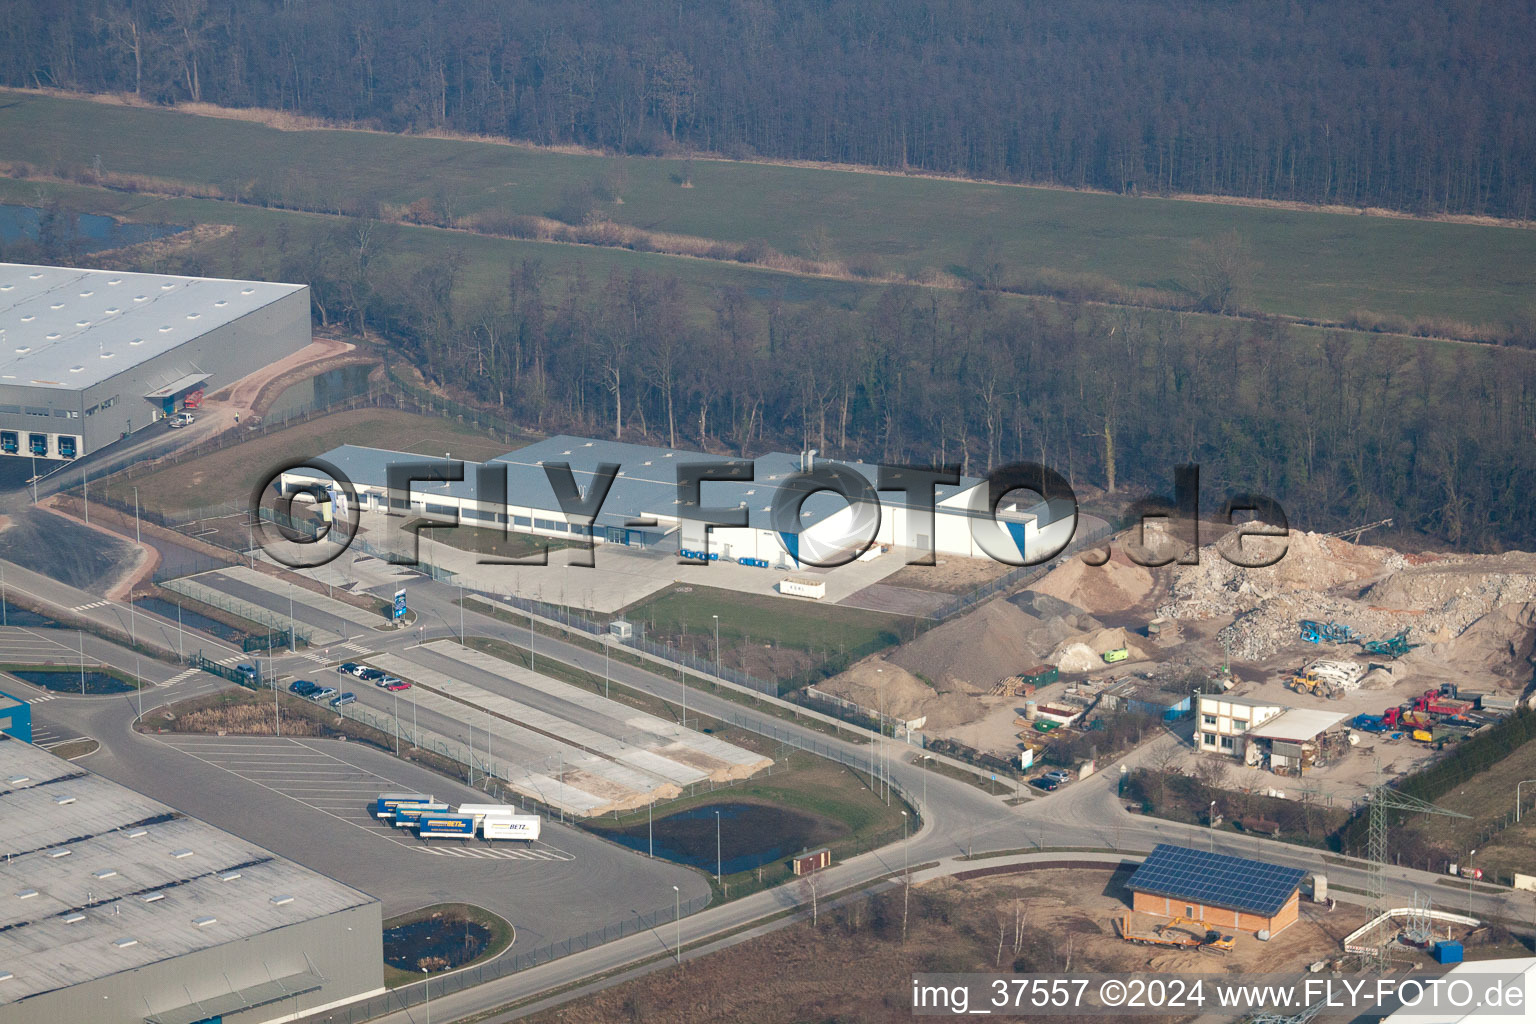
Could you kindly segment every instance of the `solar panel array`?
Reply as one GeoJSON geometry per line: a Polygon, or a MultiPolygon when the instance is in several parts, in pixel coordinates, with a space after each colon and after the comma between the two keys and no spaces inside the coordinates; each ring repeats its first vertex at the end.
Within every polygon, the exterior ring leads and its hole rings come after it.
{"type": "Polygon", "coordinates": [[[1127,886],[1135,891],[1267,916],[1276,914],[1291,897],[1306,874],[1304,870],[1238,857],[1159,843],[1132,876],[1127,886]]]}

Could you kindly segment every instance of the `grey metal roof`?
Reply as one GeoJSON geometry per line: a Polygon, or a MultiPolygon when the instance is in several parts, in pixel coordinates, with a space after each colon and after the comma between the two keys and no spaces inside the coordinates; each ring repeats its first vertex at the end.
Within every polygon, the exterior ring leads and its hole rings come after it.
{"type": "Polygon", "coordinates": [[[1166,844],[1158,844],[1127,881],[1129,889],[1178,900],[1199,903],[1268,917],[1277,913],[1295,893],[1306,871],[1256,860],[1166,844]]]}
{"type": "Polygon", "coordinates": [[[109,781],[21,741],[0,738],[0,854],[0,962],[13,977],[0,982],[0,1005],[373,902],[371,897],[109,781]],[[276,894],[293,895],[291,902],[273,903],[276,894]]]}
{"type": "MultiPolygon", "coordinates": [[[[508,504],[552,511],[559,507],[542,466],[548,462],[569,462],[575,482],[585,493],[599,463],[616,463],[621,467],[596,522],[618,527],[637,517],[655,516],[679,519],[712,518],[695,507],[679,505],[676,468],[679,463],[719,462],[730,457],[698,452],[562,435],[558,435],[490,460],[508,466],[508,504]]],[[[773,451],[754,459],[754,478],[751,482],[707,481],[700,486],[701,505],[706,509],[746,507],[752,528],[773,530],[771,508],[776,487],[800,470],[800,455],[773,451]]],[[[338,467],[356,484],[383,488],[389,464],[409,461],[424,462],[439,458],[345,444],[320,457],[338,467]]],[[[475,468],[466,465],[466,478],[463,482],[415,484],[412,492],[430,502],[434,495],[475,501],[475,468]]],[[[831,493],[812,496],[802,508],[802,530],[847,506],[841,498],[831,493]]],[[[941,502],[967,490],[981,481],[966,476],[958,486],[937,486],[935,499],[941,502]]],[[[841,463],[864,477],[872,487],[877,483],[879,466],[871,463],[841,463]]],[[[898,502],[889,496],[883,503],[887,508],[898,502]]]]}
{"type": "MultiPolygon", "coordinates": [[[[0,383],[78,390],[100,382],[302,289],[302,285],[238,281],[0,263],[0,383]]],[[[188,364],[168,373],[164,385],[174,378],[198,372],[198,367],[188,364]]]]}

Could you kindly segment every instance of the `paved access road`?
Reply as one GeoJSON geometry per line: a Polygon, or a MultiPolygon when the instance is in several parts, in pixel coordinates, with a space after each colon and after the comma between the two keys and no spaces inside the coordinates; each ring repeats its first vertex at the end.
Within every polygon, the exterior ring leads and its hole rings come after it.
{"type": "MultiPolygon", "coordinates": [[[[1323,862],[1318,853],[1262,839],[1214,837],[1209,830],[1130,815],[1117,798],[1119,763],[1050,796],[1009,807],[973,786],[927,771],[896,744],[890,744],[889,777],[922,811],[922,826],[908,841],[854,858],[817,875],[821,893],[863,885],[912,865],[936,862],[940,873],[952,873],[979,865],[960,859],[968,853],[1078,847],[1144,852],[1162,841],[1204,845],[1326,873],[1334,883],[1365,890],[1368,877],[1363,865],[1323,862]]],[[[641,933],[432,1001],[435,1019],[453,1020],[652,957],[680,936],[684,945],[743,926],[801,904],[808,896],[797,886],[787,886],[707,909],[684,920],[676,933],[641,933]]],[[[685,694],[678,680],[615,661],[609,666],[614,680],[697,710],[822,752],[852,765],[869,765],[873,746],[837,740],[743,705],[690,688],[685,694]]],[[[366,645],[410,659],[420,639],[458,634],[457,589],[423,580],[408,585],[409,602],[422,618],[420,629],[372,636],[366,645]]],[[[1391,893],[1406,898],[1415,886],[1440,895],[1441,903],[1480,914],[1530,919],[1536,904],[1530,894],[1451,891],[1450,898],[1436,875],[1395,868],[1388,873],[1391,893]]],[[[538,655],[602,674],[604,656],[541,635],[532,639],[538,655]]],[[[616,886],[624,895],[623,905],[652,906],[654,878],[640,878],[633,863],[623,863],[616,886]]],[[[469,611],[464,620],[470,631],[527,646],[528,631],[469,611]]],[[[315,665],[308,658],[290,656],[277,662],[280,670],[315,665]]],[[[411,766],[379,771],[409,784],[411,766]]],[[[296,858],[328,870],[314,859],[327,854],[308,850],[296,858]]],[[[570,841],[551,839],[552,845],[575,852],[578,865],[582,854],[570,841]]],[[[1126,760],[1129,764],[1154,755],[1146,746],[1126,760]]],[[[567,894],[572,878],[550,879],[567,894]]],[[[385,1019],[402,1023],[413,1018],[404,1011],[385,1019]]],[[[155,772],[154,759],[134,771],[155,772]]],[[[664,880],[658,891],[666,895],[673,883],[664,880]]],[[[309,807],[293,813],[325,814],[309,807]]],[[[1154,742],[1179,742],[1172,735],[1154,742]]],[[[367,752],[389,763],[387,755],[367,752]]]]}

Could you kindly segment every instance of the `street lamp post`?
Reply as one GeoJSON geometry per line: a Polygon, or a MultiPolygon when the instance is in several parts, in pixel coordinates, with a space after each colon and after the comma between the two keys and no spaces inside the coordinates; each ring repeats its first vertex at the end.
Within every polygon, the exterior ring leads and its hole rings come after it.
{"type": "Polygon", "coordinates": [[[677,962],[681,965],[681,941],[680,918],[680,888],[674,884],[675,902],[676,942],[676,952],[677,962]]]}
{"type": "Polygon", "coordinates": [[[289,603],[290,607],[290,620],[289,639],[290,653],[296,653],[295,638],[295,624],[294,603],[293,584],[290,583],[289,603]]]}
{"type": "Polygon", "coordinates": [[[1536,780],[1525,780],[1517,783],[1516,802],[1516,823],[1518,824],[1521,820],[1522,809],[1520,799],[1520,788],[1526,784],[1536,784],[1536,780]]]}
{"type": "Polygon", "coordinates": [[[610,684],[610,646],[608,634],[604,634],[604,641],[605,669],[605,699],[609,698],[610,684]]]}
{"type": "Polygon", "coordinates": [[[426,1024],[430,1024],[431,1019],[430,1014],[430,978],[428,968],[423,967],[422,971],[424,975],[425,996],[426,1018],[426,1024]]]}
{"type": "Polygon", "coordinates": [[[717,862],[716,883],[720,884],[722,871],[721,844],[721,815],[719,810],[714,811],[717,822],[717,862]]]}
{"type": "Polygon", "coordinates": [[[648,821],[648,849],[650,859],[654,859],[654,839],[652,819],[653,801],[647,803],[648,821]]]}
{"type": "Polygon", "coordinates": [[[140,512],[138,488],[134,486],[133,490],[134,494],[135,522],[136,530],[136,542],[142,544],[140,518],[140,512]]]}
{"type": "Polygon", "coordinates": [[[712,616],[714,622],[716,665],[716,675],[718,679],[721,675],[721,654],[719,630],[719,616],[716,614],[712,616]]]}

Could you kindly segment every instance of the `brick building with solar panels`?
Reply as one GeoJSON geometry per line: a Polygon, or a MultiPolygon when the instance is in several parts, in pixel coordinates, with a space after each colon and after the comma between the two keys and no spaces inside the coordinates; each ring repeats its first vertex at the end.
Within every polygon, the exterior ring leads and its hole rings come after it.
{"type": "Polygon", "coordinates": [[[1139,913],[1170,918],[1184,918],[1216,928],[1231,928],[1270,938],[1297,921],[1299,909],[1299,888],[1306,871],[1251,859],[1159,843],[1126,883],[1133,894],[1133,909],[1139,913]]]}

